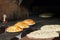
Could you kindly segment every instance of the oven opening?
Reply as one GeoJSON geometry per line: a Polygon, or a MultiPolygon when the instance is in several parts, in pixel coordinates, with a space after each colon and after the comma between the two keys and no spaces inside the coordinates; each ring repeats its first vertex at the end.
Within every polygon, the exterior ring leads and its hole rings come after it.
{"type": "Polygon", "coordinates": [[[47,16],[55,18],[60,18],[60,8],[59,3],[60,5],[59,1],[53,1],[49,0],[51,1],[44,0],[46,1],[42,0],[28,0],[30,1],[27,0],[22,3],[25,7],[27,7],[29,11],[29,17],[38,16],[40,15],[41,18],[42,15],[46,15],[47,13],[47,16]]]}
{"type": "Polygon", "coordinates": [[[37,33],[39,32],[37,32],[34,34],[35,36],[29,35],[31,36],[28,38],[32,37],[31,38],[33,37],[34,38],[32,39],[25,38],[27,39],[23,38],[27,36],[26,35],[31,33],[31,31],[33,35],[34,31],[42,29],[40,28],[43,27],[45,25],[47,25],[45,29],[47,29],[47,31],[46,32],[50,35],[49,30],[49,28],[52,32],[51,33],[54,31],[59,32],[59,34],[60,34],[60,5],[60,1],[58,0],[50,1],[52,0],[0,0],[0,20],[3,22],[0,22],[0,40],[22,40],[20,39],[25,40],[35,40],[33,39],[39,40],[42,39],[40,40],[45,40],[43,39],[48,40],[52,40],[51,38],[54,38],[53,40],[56,39],[54,40],[60,40],[60,39],[60,35],[59,35],[59,37],[55,37],[57,38],[54,37],[57,35],[53,36],[53,33],[52,36],[49,36],[48,35],[46,36],[45,37],[46,33],[44,32],[42,33],[41,32],[37,33]],[[40,35],[39,33],[41,33],[41,34],[42,34],[44,35],[40,35]],[[41,38],[38,36],[43,36],[41,38]],[[37,38],[39,38],[37,39],[36,38],[36,37],[37,36],[37,38]],[[47,36],[49,37],[47,39],[47,36]],[[29,20],[30,19],[32,20],[29,20]],[[35,34],[36,34],[38,35],[36,35],[35,34]],[[17,38],[19,39],[16,39],[17,38]]]}
{"type": "Polygon", "coordinates": [[[7,16],[7,20],[11,21],[12,19],[13,21],[15,20],[28,19],[26,18],[34,17],[47,18],[51,17],[52,18],[60,18],[60,5],[59,7],[60,3],[59,1],[53,1],[49,0],[51,1],[44,0],[46,1],[42,0],[19,0],[11,1],[12,0],[5,2],[7,1],[1,1],[0,8],[0,20],[4,19],[2,17],[5,13],[7,16]]]}

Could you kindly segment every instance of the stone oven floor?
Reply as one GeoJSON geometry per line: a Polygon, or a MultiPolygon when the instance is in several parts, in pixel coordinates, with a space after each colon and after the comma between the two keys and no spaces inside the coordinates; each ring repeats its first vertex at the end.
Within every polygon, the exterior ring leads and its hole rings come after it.
{"type": "MultiPolygon", "coordinates": [[[[37,28],[37,29],[41,27],[42,25],[49,24],[60,24],[60,19],[58,18],[49,18],[51,19],[47,18],[49,19],[37,18],[31,18],[34,19],[36,21],[36,25],[32,26],[34,27],[31,26],[32,29],[37,28]],[[38,22],[39,22],[39,23],[38,24],[38,22]]],[[[3,32],[5,33],[0,34],[0,40],[9,40],[19,34],[20,33],[9,33],[3,32]]],[[[6,25],[11,25],[15,23],[15,21],[11,21],[13,22],[10,22],[6,25]]]]}

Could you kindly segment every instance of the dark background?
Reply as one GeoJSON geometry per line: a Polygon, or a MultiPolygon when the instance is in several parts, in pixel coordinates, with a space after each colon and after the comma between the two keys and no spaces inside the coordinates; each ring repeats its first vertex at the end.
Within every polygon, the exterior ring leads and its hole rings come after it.
{"type": "Polygon", "coordinates": [[[54,15],[54,17],[59,17],[60,19],[60,1],[58,0],[23,0],[22,4],[27,8],[28,8],[29,12],[30,12],[30,16],[38,15],[46,12],[51,13],[55,14],[54,15]]]}
{"type": "MultiPolygon", "coordinates": [[[[60,25],[60,1],[59,0],[56,1],[56,0],[53,1],[52,0],[49,1],[49,0],[23,0],[23,2],[21,4],[23,6],[28,9],[29,12],[30,18],[31,16],[38,16],[40,14],[47,12],[47,13],[52,13],[52,14],[55,14],[54,17],[57,17],[57,18],[51,18],[51,19],[42,19],[38,17],[35,17],[33,18],[36,21],[36,24],[35,25],[31,26],[31,28],[32,30],[35,30],[35,29],[40,29],[40,27],[47,24],[47,25],[50,25],[50,24],[59,24],[60,25]]],[[[9,40],[14,37],[21,33],[17,33],[16,35],[15,33],[7,33],[7,32],[3,32],[3,30],[0,30],[0,40],[9,40]],[[4,33],[1,33],[1,31],[4,33]]],[[[10,26],[11,25],[15,24],[17,22],[17,20],[13,20],[13,21],[8,22],[7,24],[4,24],[7,25],[6,27],[10,26]]],[[[1,25],[4,25],[0,23],[0,27],[1,27],[1,25]]],[[[26,34],[24,34],[24,31],[22,35],[26,35],[26,34]]],[[[5,28],[5,26],[2,27],[5,28]]],[[[29,31],[30,29],[29,30],[26,30],[29,31]]],[[[23,12],[23,11],[22,11],[23,12]]],[[[24,12],[25,13],[25,12],[24,12]]],[[[10,19],[10,18],[9,19],[10,19]]],[[[21,19],[20,19],[21,20],[21,19]]],[[[1,29],[1,28],[0,28],[1,29]]],[[[26,32],[26,31],[25,31],[26,32]]],[[[58,39],[57,40],[58,40],[58,39]]]]}

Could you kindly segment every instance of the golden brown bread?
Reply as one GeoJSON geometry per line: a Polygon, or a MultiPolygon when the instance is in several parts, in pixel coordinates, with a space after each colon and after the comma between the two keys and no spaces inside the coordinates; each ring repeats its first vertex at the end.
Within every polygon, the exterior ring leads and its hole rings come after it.
{"type": "Polygon", "coordinates": [[[29,28],[29,27],[26,23],[22,22],[18,22],[13,26],[17,26],[21,28],[29,28]]]}
{"type": "Polygon", "coordinates": [[[29,25],[34,25],[35,23],[35,21],[31,19],[27,19],[23,21],[25,23],[29,25]]]}
{"type": "Polygon", "coordinates": [[[10,27],[6,28],[6,32],[19,32],[23,30],[23,29],[20,28],[15,26],[8,26],[10,27]]]}
{"type": "Polygon", "coordinates": [[[26,19],[26,20],[19,22],[18,22],[12,26],[10,26],[7,28],[6,29],[7,32],[17,32],[21,31],[25,28],[29,28],[29,25],[34,25],[36,23],[31,19],[26,19]]]}

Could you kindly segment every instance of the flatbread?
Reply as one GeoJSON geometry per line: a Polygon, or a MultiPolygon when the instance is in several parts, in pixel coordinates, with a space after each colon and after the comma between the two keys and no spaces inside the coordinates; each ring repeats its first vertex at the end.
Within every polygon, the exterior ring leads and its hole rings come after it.
{"type": "Polygon", "coordinates": [[[60,25],[45,25],[41,27],[41,30],[46,31],[60,31],[60,25]]]}
{"type": "Polygon", "coordinates": [[[10,27],[6,28],[6,32],[20,32],[24,29],[22,29],[18,27],[12,26],[8,26],[10,27]]]}
{"type": "Polygon", "coordinates": [[[29,25],[34,25],[35,23],[35,21],[31,19],[27,19],[23,21],[25,23],[29,25]]]}
{"type": "Polygon", "coordinates": [[[49,32],[44,31],[40,30],[38,30],[33,32],[32,32],[28,34],[27,35],[28,38],[38,39],[42,38],[40,39],[50,38],[59,37],[59,34],[56,32],[51,32],[53,31],[49,32]]]}
{"type": "Polygon", "coordinates": [[[18,22],[13,26],[17,26],[21,28],[29,28],[29,25],[25,24],[27,23],[22,22],[18,22]]]}

